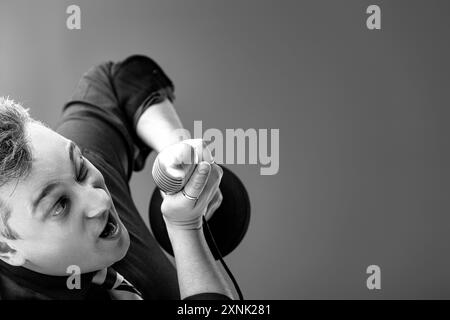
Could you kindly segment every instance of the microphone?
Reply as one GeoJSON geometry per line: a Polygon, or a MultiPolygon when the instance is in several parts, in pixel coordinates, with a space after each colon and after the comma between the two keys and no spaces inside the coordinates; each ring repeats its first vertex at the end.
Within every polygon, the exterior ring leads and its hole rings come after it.
{"type": "MultiPolygon", "coordinates": [[[[152,176],[158,188],[167,194],[173,194],[182,190],[200,161],[200,159],[212,163],[214,160],[207,146],[202,139],[188,139],[165,148],[159,153],[154,162],[152,169],[152,176]]],[[[204,227],[204,234],[207,234],[211,240],[211,245],[208,241],[208,246],[213,247],[217,253],[220,261],[226,272],[230,278],[235,288],[240,300],[244,299],[239,286],[231,271],[228,267],[223,259],[222,255],[204,216],[203,215],[202,220],[204,227]]],[[[247,194],[244,188],[243,193],[247,194]]]]}
{"type": "Polygon", "coordinates": [[[194,171],[199,161],[199,153],[198,146],[202,147],[202,139],[189,139],[175,144],[165,148],[159,153],[154,162],[152,170],[153,179],[158,187],[167,194],[173,194],[181,191],[194,171]]]}

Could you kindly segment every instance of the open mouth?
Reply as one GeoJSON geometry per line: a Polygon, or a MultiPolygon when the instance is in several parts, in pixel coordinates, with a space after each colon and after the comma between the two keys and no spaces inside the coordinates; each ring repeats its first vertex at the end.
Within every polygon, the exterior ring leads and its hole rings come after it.
{"type": "Polygon", "coordinates": [[[111,239],[115,237],[119,232],[119,226],[117,220],[116,220],[111,212],[109,212],[108,215],[108,219],[106,224],[105,227],[101,233],[99,237],[105,239],[111,239]]]}

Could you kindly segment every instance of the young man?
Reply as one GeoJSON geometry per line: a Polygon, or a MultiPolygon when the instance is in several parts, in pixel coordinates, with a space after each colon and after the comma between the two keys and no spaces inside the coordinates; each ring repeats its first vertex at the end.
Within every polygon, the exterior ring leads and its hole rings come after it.
{"type": "Polygon", "coordinates": [[[133,203],[128,183],[133,171],[141,171],[151,150],[159,151],[182,140],[174,131],[182,126],[172,104],[174,85],[157,63],[148,57],[136,55],[117,63],[107,62],[91,68],[81,79],[71,100],[64,106],[61,119],[55,131],[29,116],[28,110],[10,100],[0,98],[0,295],[1,299],[159,299],[232,298],[231,292],[207,245],[202,231],[201,218],[205,213],[209,217],[222,202],[219,187],[222,171],[218,165],[204,161],[199,164],[182,192],[164,196],[162,210],[175,257],[176,267],[168,260],[149,231],[133,203]],[[72,278],[74,270],[81,272],[78,279],[72,278]]]}

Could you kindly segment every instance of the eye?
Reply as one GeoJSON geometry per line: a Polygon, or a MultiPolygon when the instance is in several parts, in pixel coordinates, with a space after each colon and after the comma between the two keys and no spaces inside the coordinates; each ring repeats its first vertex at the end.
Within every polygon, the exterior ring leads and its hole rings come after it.
{"type": "Polygon", "coordinates": [[[67,206],[67,198],[63,197],[61,197],[56,204],[55,209],[54,208],[52,215],[54,216],[58,216],[62,214],[65,210],[67,206]]]}

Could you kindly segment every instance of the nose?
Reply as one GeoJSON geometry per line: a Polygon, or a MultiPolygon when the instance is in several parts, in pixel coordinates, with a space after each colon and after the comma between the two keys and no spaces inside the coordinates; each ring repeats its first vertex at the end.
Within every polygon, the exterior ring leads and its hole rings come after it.
{"type": "Polygon", "coordinates": [[[86,202],[85,212],[86,218],[102,218],[110,209],[112,205],[111,200],[108,194],[104,189],[100,188],[92,188],[89,192],[85,194],[86,199],[82,199],[86,202]]]}

